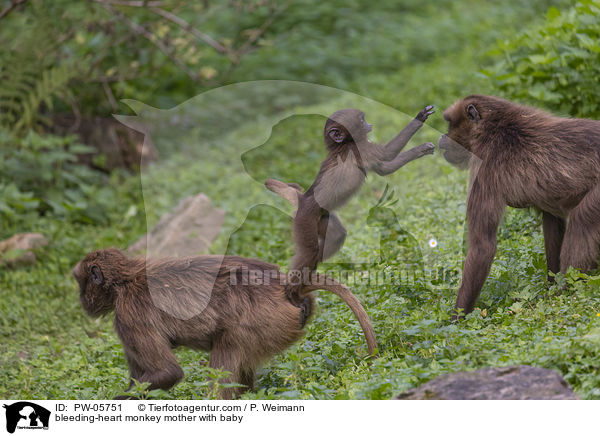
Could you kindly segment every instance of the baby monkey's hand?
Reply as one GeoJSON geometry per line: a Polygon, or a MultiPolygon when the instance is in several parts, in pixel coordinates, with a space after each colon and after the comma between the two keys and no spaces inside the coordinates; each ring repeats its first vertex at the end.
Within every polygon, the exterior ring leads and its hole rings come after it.
{"type": "Polygon", "coordinates": [[[425,122],[429,116],[435,112],[434,106],[432,105],[428,105],[415,116],[417,117],[415,117],[418,121],[425,122]]]}
{"type": "Polygon", "coordinates": [[[420,145],[416,147],[416,148],[421,156],[424,156],[430,154],[434,154],[435,145],[431,142],[427,142],[420,145]]]}

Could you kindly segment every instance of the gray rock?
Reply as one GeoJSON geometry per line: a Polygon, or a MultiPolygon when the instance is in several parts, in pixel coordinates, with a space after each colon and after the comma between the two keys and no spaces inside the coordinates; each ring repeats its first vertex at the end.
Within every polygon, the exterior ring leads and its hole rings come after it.
{"type": "Polygon", "coordinates": [[[151,257],[179,257],[199,255],[207,251],[222,227],[225,214],[223,210],[213,207],[209,198],[205,194],[201,193],[183,199],[174,210],[162,216],[160,220],[152,230],[129,247],[128,251],[132,254],[145,254],[151,257]]]}
{"type": "Polygon", "coordinates": [[[417,388],[411,389],[399,395],[396,399],[407,400],[574,400],[578,399],[569,385],[557,372],[547,369],[528,366],[507,366],[509,367],[488,368],[467,372],[460,372],[439,376],[417,388]]]}
{"type": "Polygon", "coordinates": [[[32,250],[48,245],[47,239],[42,234],[36,233],[18,233],[6,240],[0,241],[0,266],[15,267],[15,266],[28,265],[35,263],[36,257],[32,250]]]}

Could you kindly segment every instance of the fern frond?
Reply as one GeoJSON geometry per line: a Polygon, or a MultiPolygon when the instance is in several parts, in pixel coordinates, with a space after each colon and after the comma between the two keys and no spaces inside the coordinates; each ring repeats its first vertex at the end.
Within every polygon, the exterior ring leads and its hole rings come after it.
{"type": "Polygon", "coordinates": [[[59,66],[50,68],[42,72],[38,79],[32,83],[26,74],[22,76],[24,80],[7,91],[0,92],[0,107],[4,109],[0,118],[0,125],[17,134],[25,132],[41,120],[39,114],[40,107],[44,104],[51,109],[53,105],[53,98],[62,94],[71,79],[75,76],[76,72],[73,68],[66,66],[59,66]],[[17,120],[14,114],[19,114],[17,120]]]}

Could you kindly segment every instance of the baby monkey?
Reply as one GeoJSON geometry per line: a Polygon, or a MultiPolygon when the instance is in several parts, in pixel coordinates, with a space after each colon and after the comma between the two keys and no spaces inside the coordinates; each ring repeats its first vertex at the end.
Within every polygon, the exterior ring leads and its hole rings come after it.
{"type": "Polygon", "coordinates": [[[286,184],[270,178],[265,183],[266,187],[297,205],[293,226],[295,245],[295,253],[290,266],[289,280],[286,289],[286,294],[293,304],[306,310],[300,294],[303,284],[310,281],[310,275],[322,261],[332,256],[341,249],[346,237],[346,231],[339,219],[333,212],[348,202],[363,184],[369,170],[381,175],[391,174],[409,162],[434,152],[434,143],[424,143],[405,152],[401,152],[410,139],[434,111],[434,107],[430,105],[419,112],[415,118],[394,138],[385,147],[368,141],[367,135],[373,128],[365,119],[365,113],[356,109],[346,109],[335,112],[327,120],[324,129],[324,139],[328,152],[313,183],[304,194],[298,184],[286,184]]]}

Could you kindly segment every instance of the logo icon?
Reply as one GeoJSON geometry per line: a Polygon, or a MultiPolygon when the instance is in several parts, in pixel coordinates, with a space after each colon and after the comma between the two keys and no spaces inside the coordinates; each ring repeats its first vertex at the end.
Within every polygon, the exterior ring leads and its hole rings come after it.
{"type": "Polygon", "coordinates": [[[14,433],[17,428],[22,429],[48,429],[50,416],[51,412],[43,407],[31,402],[17,402],[10,405],[2,405],[6,410],[6,428],[9,433],[14,433]]]}

